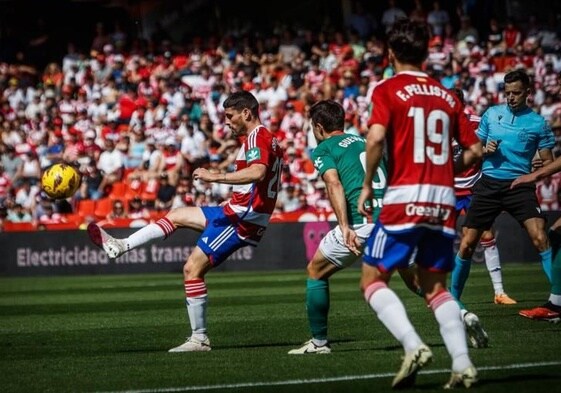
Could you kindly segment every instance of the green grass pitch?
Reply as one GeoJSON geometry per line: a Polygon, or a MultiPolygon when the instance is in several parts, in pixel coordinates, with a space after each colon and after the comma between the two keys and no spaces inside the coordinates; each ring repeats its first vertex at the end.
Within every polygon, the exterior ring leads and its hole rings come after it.
{"type": "MultiPolygon", "coordinates": [[[[139,393],[196,391],[205,392],[390,392],[390,383],[401,362],[402,349],[365,304],[358,289],[359,269],[353,268],[335,275],[331,280],[330,336],[333,352],[329,355],[289,356],[286,352],[309,339],[305,310],[305,270],[243,273],[211,272],[206,276],[209,295],[208,323],[212,352],[169,354],[166,350],[181,343],[189,332],[184,303],[181,273],[167,274],[18,278],[0,278],[0,392],[134,392],[139,393]]],[[[474,265],[463,299],[468,307],[478,314],[490,336],[490,348],[469,350],[480,374],[480,382],[473,390],[479,392],[561,392],[561,325],[528,320],[516,315],[519,309],[539,305],[547,299],[549,289],[540,265],[508,264],[503,269],[506,290],[520,303],[513,306],[494,306],[490,280],[484,266],[474,265]]],[[[422,300],[408,291],[396,274],[391,284],[407,306],[411,320],[434,353],[434,362],[418,376],[415,391],[438,391],[449,376],[450,361],[442,342],[433,315],[422,300]]]]}

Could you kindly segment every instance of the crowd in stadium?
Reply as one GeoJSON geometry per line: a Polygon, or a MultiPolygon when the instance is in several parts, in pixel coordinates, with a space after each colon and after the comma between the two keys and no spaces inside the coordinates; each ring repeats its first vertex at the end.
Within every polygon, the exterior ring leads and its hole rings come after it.
{"type": "MultiPolygon", "coordinates": [[[[454,26],[451,15],[435,0],[428,11],[417,1],[417,6],[408,12],[391,5],[377,18],[358,8],[353,11],[345,29],[326,31],[293,30],[287,27],[278,27],[268,35],[242,35],[230,34],[193,37],[189,42],[177,43],[162,37],[158,40],[142,40],[99,23],[89,51],[82,54],[69,42],[66,56],[42,69],[27,64],[23,50],[17,62],[0,62],[0,218],[2,222],[27,222],[39,226],[71,220],[78,224],[103,217],[109,220],[120,218],[149,220],[172,207],[219,204],[229,196],[229,187],[193,181],[190,174],[201,164],[215,171],[232,171],[238,144],[224,127],[222,102],[230,92],[242,89],[251,91],[261,104],[261,120],[278,138],[287,153],[277,211],[283,213],[311,210],[330,211],[326,190],[310,159],[315,143],[307,113],[309,106],[320,99],[335,98],[346,108],[346,133],[366,133],[371,93],[378,83],[394,74],[385,57],[384,33],[398,16],[425,21],[432,32],[426,70],[447,88],[463,88],[469,112],[480,115],[490,106],[503,102],[503,77],[506,71],[522,67],[532,76],[534,90],[530,103],[532,108],[548,119],[558,140],[554,155],[561,154],[560,52],[561,44],[557,20],[554,14],[545,22],[531,16],[524,22],[491,18],[487,30],[475,29],[467,15],[459,15],[460,26],[454,26]],[[40,191],[41,170],[60,161],[76,164],[83,176],[82,186],[71,199],[53,202],[40,191]]],[[[559,208],[559,178],[552,177],[538,184],[537,192],[545,210],[559,208]]]]}

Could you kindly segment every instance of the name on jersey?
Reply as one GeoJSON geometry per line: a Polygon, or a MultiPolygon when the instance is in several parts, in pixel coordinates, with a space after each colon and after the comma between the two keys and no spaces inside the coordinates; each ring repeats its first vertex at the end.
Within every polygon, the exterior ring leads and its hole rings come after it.
{"type": "Polygon", "coordinates": [[[359,141],[364,142],[364,140],[362,137],[354,136],[350,136],[345,138],[338,143],[338,145],[344,148],[348,147],[350,145],[355,142],[359,141]]]}
{"type": "Polygon", "coordinates": [[[404,88],[396,91],[396,95],[402,100],[406,102],[410,98],[417,95],[428,96],[432,96],[439,97],[445,100],[451,108],[454,108],[456,104],[455,100],[449,92],[437,86],[431,85],[421,84],[415,83],[404,86],[404,88]]]}
{"type": "Polygon", "coordinates": [[[407,216],[413,216],[432,217],[441,220],[446,221],[450,216],[452,212],[452,208],[444,208],[440,205],[434,206],[421,206],[410,203],[405,206],[405,212],[407,216]]]}

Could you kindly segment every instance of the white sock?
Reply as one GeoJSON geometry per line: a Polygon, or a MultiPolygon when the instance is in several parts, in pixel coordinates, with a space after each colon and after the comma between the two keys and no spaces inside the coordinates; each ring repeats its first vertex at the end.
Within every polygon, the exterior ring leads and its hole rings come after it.
{"type": "Polygon", "coordinates": [[[154,240],[162,240],[168,237],[176,229],[168,218],[164,217],[155,223],[151,223],[137,231],[124,240],[128,250],[132,249],[139,246],[154,240]]]}
{"type": "Polygon", "coordinates": [[[548,300],[553,304],[557,306],[561,306],[561,295],[550,294],[549,298],[548,300]]]}
{"type": "Polygon", "coordinates": [[[423,344],[423,343],[407,316],[405,308],[403,304],[398,297],[384,282],[376,281],[367,288],[365,292],[365,297],[369,305],[376,313],[378,318],[391,333],[402,345],[406,353],[413,351],[423,344]]]}
{"type": "Polygon", "coordinates": [[[494,291],[496,295],[504,293],[502,274],[500,261],[498,249],[494,238],[492,241],[484,242],[482,240],[481,244],[484,248],[484,253],[486,266],[488,271],[493,285],[494,291]]]}
{"type": "Polygon", "coordinates": [[[440,332],[448,352],[452,359],[452,370],[455,372],[461,372],[472,365],[472,363],[469,357],[466,336],[459,306],[451,294],[447,291],[443,291],[430,300],[430,306],[440,327],[440,332]]]}
{"type": "Polygon", "coordinates": [[[319,347],[324,346],[329,342],[325,339],[317,339],[313,338],[312,341],[315,345],[319,347]]]}
{"type": "Polygon", "coordinates": [[[202,279],[195,279],[191,280],[185,280],[186,304],[192,333],[192,337],[202,341],[207,338],[206,319],[207,300],[208,300],[206,284],[202,279]]]}

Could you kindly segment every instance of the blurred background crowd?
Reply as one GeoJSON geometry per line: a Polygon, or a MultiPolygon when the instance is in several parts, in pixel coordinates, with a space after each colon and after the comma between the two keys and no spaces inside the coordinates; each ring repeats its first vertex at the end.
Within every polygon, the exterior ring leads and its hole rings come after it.
{"type": "MultiPolygon", "coordinates": [[[[553,9],[546,13],[517,15],[508,5],[516,2],[389,0],[369,9],[369,1],[344,1],[337,5],[345,11],[337,24],[328,14],[316,16],[322,23],[294,23],[270,20],[259,28],[255,21],[226,18],[219,28],[200,29],[178,36],[157,21],[148,33],[130,13],[125,19],[106,15],[93,22],[89,34],[66,32],[62,41],[45,22],[48,14],[39,17],[24,42],[15,22],[0,24],[0,223],[24,222],[35,228],[47,228],[52,224],[82,225],[90,220],[106,220],[108,224],[136,220],[140,223],[159,217],[172,207],[195,205],[216,205],[229,198],[229,186],[194,182],[190,174],[201,165],[218,172],[232,171],[238,145],[224,126],[222,103],[229,93],[241,89],[253,92],[261,106],[261,120],[280,140],[286,154],[277,210],[279,216],[308,211],[331,213],[325,187],[309,159],[316,145],[307,111],[315,101],[330,98],[341,102],[346,109],[345,132],[366,135],[371,92],[381,80],[394,75],[386,57],[385,34],[397,18],[406,17],[425,22],[432,33],[426,71],[448,88],[462,88],[469,113],[481,114],[490,106],[503,102],[503,75],[510,70],[523,67],[531,76],[534,88],[529,105],[549,121],[558,141],[554,154],[561,155],[561,106],[559,81],[561,74],[561,14],[553,9]],[[74,163],[83,175],[81,188],[71,199],[53,202],[40,191],[40,178],[43,168],[60,161],[74,163]]],[[[538,184],[537,191],[545,211],[559,209],[559,178],[554,176],[538,184]]],[[[243,1],[237,11],[243,15],[243,1]]]]}

